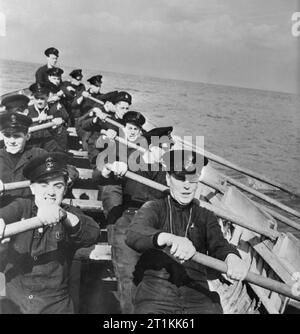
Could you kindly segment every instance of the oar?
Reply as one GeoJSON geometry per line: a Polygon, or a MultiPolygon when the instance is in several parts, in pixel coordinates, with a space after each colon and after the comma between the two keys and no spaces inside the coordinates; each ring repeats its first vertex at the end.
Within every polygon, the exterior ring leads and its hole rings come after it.
{"type": "MultiPolygon", "coordinates": [[[[3,238],[8,238],[20,233],[46,226],[40,221],[41,220],[37,217],[33,217],[28,219],[22,220],[18,222],[7,224],[4,231],[3,238]]],[[[60,212],[60,221],[66,218],[67,214],[65,210],[61,209],[60,212]]]]}
{"type": "Polygon", "coordinates": [[[175,136],[173,136],[174,139],[179,142],[185,145],[190,147],[194,150],[205,156],[212,161],[232,169],[238,171],[243,174],[249,176],[274,187],[292,195],[300,197],[300,195],[295,193],[288,189],[284,186],[279,183],[272,180],[258,173],[252,171],[246,168],[241,167],[226,160],[206,150],[205,151],[202,149],[195,146],[195,145],[183,140],[179,137],[175,136]]]}
{"type": "Polygon", "coordinates": [[[46,129],[51,128],[54,126],[59,126],[65,122],[63,121],[64,122],[59,125],[58,124],[54,122],[50,122],[34,126],[30,127],[29,129],[29,133],[31,133],[42,130],[46,129]]]}
{"type": "MultiPolygon", "coordinates": [[[[249,282],[266,289],[273,291],[290,298],[295,300],[300,301],[300,296],[292,293],[292,287],[288,285],[266,277],[250,272],[246,275],[245,281],[249,282]]],[[[222,273],[227,273],[227,264],[224,262],[206,255],[198,252],[192,257],[192,260],[198,263],[218,271],[222,273]]]]}
{"type": "Polygon", "coordinates": [[[21,181],[9,183],[3,183],[3,187],[4,188],[0,189],[0,193],[7,191],[15,190],[20,189],[26,188],[30,186],[30,181],[26,180],[25,181],[21,181]]]}
{"type": "MultiPolygon", "coordinates": [[[[40,121],[39,117],[35,117],[37,118],[32,118],[32,122],[34,122],[32,123],[40,121]]],[[[50,115],[48,116],[47,116],[45,120],[51,120],[54,118],[52,117],[54,116],[50,115]]]]}
{"type": "MultiPolygon", "coordinates": [[[[271,209],[256,202],[254,202],[256,206],[267,212],[275,218],[285,224],[299,231],[300,231],[300,224],[296,222],[295,222],[288,218],[271,209]]],[[[226,187],[224,186],[218,185],[214,183],[208,181],[204,179],[200,181],[200,182],[209,187],[218,191],[223,194],[225,193],[226,189],[226,187]]]]}
{"type": "Polygon", "coordinates": [[[12,237],[12,236],[20,233],[25,232],[29,230],[36,229],[42,227],[43,225],[39,219],[40,218],[35,217],[24,220],[21,220],[21,221],[6,225],[3,237],[3,239],[6,238],[12,237]]]}

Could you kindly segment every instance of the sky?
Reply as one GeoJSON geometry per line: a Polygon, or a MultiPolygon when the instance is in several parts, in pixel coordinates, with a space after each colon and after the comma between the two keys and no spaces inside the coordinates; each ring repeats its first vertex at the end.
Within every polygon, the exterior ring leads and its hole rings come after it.
{"type": "Polygon", "coordinates": [[[5,27],[0,28],[0,58],[42,63],[46,62],[43,52],[47,47],[54,46],[60,50],[60,64],[103,71],[109,71],[208,83],[212,83],[279,91],[298,93],[300,85],[299,70],[299,49],[300,37],[294,37],[291,32],[293,23],[291,19],[294,12],[300,12],[298,0],[137,0],[0,0],[0,24],[5,20],[5,27]]]}

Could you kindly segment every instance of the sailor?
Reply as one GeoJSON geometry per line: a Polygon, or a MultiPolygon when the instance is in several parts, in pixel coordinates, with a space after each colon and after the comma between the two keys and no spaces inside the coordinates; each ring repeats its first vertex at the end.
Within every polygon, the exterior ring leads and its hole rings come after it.
{"type": "MultiPolygon", "coordinates": [[[[108,231],[108,240],[112,247],[112,259],[118,283],[118,296],[122,314],[133,314],[132,293],[134,288],[133,281],[133,272],[139,256],[140,255],[125,244],[125,238],[127,229],[137,210],[147,201],[157,198],[161,198],[164,194],[132,180],[124,178],[119,178],[133,165],[130,163],[131,155],[136,153],[134,149],[127,149],[128,159],[122,161],[120,156],[117,156],[117,160],[111,164],[107,163],[103,165],[99,163],[101,156],[99,155],[97,160],[98,166],[93,175],[95,180],[104,184],[103,178],[107,178],[107,183],[111,185],[105,186],[102,194],[103,208],[107,215],[108,231]],[[111,176],[112,172],[117,178],[111,176]],[[98,174],[101,173],[101,178],[98,174]]],[[[142,132],[142,127],[145,122],[145,118],[140,112],[130,111],[125,114],[123,118],[125,137],[130,143],[141,143],[142,132]]],[[[152,171],[150,167],[149,170],[133,170],[138,174],[161,183],[165,183],[165,173],[160,171],[152,171]]],[[[116,150],[120,153],[120,148],[116,150]]]]}
{"type": "Polygon", "coordinates": [[[83,148],[88,151],[88,156],[92,167],[95,167],[95,160],[99,152],[95,147],[95,143],[100,135],[100,130],[98,124],[99,120],[97,116],[98,112],[107,114],[113,117],[115,109],[114,104],[112,103],[115,97],[118,93],[117,91],[113,91],[105,94],[102,94],[99,100],[103,102],[104,105],[94,104],[98,106],[87,111],[84,115],[77,119],[76,129],[78,135],[81,139],[83,148]]]}
{"type": "Polygon", "coordinates": [[[170,150],[174,145],[175,143],[171,135],[172,131],[173,131],[173,127],[169,126],[167,127],[160,127],[154,128],[144,134],[148,144],[148,149],[147,153],[143,157],[145,162],[150,163],[148,164],[160,163],[162,157],[165,152],[170,150]]]}
{"type": "Polygon", "coordinates": [[[248,269],[241,259],[237,250],[227,242],[223,235],[216,216],[211,212],[199,206],[199,202],[194,199],[200,175],[206,160],[203,156],[194,152],[181,150],[173,150],[164,154],[163,159],[167,173],[167,183],[170,188],[170,194],[164,198],[146,203],[136,214],[128,230],[126,242],[131,248],[138,252],[143,253],[136,267],[134,275],[137,286],[136,294],[134,299],[135,313],[139,314],[150,313],[156,314],[169,313],[175,314],[198,313],[222,313],[219,297],[217,293],[209,291],[206,269],[201,265],[193,262],[192,258],[196,251],[213,256],[226,262],[228,267],[227,274],[229,278],[240,280],[245,279],[248,269]]]}
{"type": "Polygon", "coordinates": [[[105,118],[109,117],[113,120],[119,123],[122,122],[123,117],[129,109],[132,102],[132,96],[128,93],[123,91],[119,92],[118,91],[114,91],[104,95],[99,98],[105,102],[111,102],[102,107],[98,105],[94,106],[93,110],[95,117],[89,119],[82,124],[83,129],[87,131],[95,131],[99,132],[103,129],[107,130],[111,128],[118,131],[118,127],[105,122],[105,118]]]}
{"type": "Polygon", "coordinates": [[[90,96],[96,99],[100,99],[101,96],[102,76],[101,74],[90,77],[87,81],[89,82],[89,86],[87,90],[88,91],[83,91],[75,96],[74,100],[72,104],[73,111],[73,115],[74,119],[75,119],[84,115],[92,108],[97,104],[93,101],[87,98],[88,97],[90,96]]]}
{"type": "Polygon", "coordinates": [[[132,97],[129,93],[122,91],[120,92],[116,91],[103,95],[105,96],[100,97],[103,101],[107,100],[106,95],[110,99],[102,106],[97,105],[92,109],[94,116],[86,119],[82,122],[82,129],[89,132],[93,133],[88,143],[90,148],[89,149],[89,157],[92,164],[94,166],[95,161],[94,161],[100,151],[95,150],[95,140],[99,137],[101,130],[106,130],[113,129],[115,134],[119,133],[119,129],[117,126],[113,125],[106,121],[107,116],[112,119],[112,120],[122,124],[123,117],[128,110],[132,102],[132,97]]]}
{"type": "Polygon", "coordinates": [[[68,176],[66,155],[59,153],[47,153],[30,161],[24,169],[24,176],[31,181],[31,189],[33,196],[29,198],[23,198],[17,199],[4,208],[0,209],[0,239],[5,231],[5,225],[28,218],[37,217],[43,226],[37,229],[22,232],[13,237],[8,244],[8,263],[5,269],[6,281],[6,291],[10,306],[14,306],[15,312],[26,313],[62,314],[74,312],[73,304],[69,292],[69,283],[70,263],[77,248],[88,247],[97,242],[100,230],[95,221],[82,213],[79,209],[62,203],[66,189],[68,176]]]}
{"type": "MultiPolygon", "coordinates": [[[[4,144],[4,148],[0,149],[0,190],[3,189],[3,183],[11,183],[25,180],[23,173],[24,166],[32,159],[39,156],[47,151],[40,148],[34,147],[30,147],[26,144],[30,138],[30,134],[28,132],[32,122],[31,118],[16,112],[7,112],[4,114],[0,115],[0,131],[4,144]]],[[[1,197],[1,206],[10,201],[13,196],[26,196],[30,194],[29,188],[23,188],[25,189],[13,190],[1,197]]],[[[17,99],[14,107],[11,100],[11,106],[13,110],[17,110],[19,101],[17,99]]]]}
{"type": "Polygon", "coordinates": [[[85,85],[81,82],[83,77],[81,69],[76,69],[72,71],[71,71],[69,75],[70,76],[70,80],[64,81],[61,85],[60,87],[63,92],[65,96],[64,100],[66,109],[71,119],[71,123],[73,127],[75,124],[75,120],[72,114],[76,113],[75,109],[73,112],[72,104],[76,96],[77,96],[82,93],[85,89],[85,85]]]}
{"type": "Polygon", "coordinates": [[[67,127],[69,123],[69,117],[67,112],[64,107],[60,102],[48,103],[49,97],[52,93],[49,91],[54,89],[52,85],[35,83],[33,84],[29,88],[33,95],[33,104],[28,107],[29,115],[32,119],[37,118],[39,123],[43,123],[47,121],[47,117],[51,116],[54,118],[50,121],[56,124],[51,128],[42,130],[32,133],[30,143],[30,145],[41,147],[48,151],[54,152],[55,151],[67,151],[67,127]]]}
{"type": "Polygon", "coordinates": [[[47,70],[48,78],[48,83],[51,93],[52,91],[52,96],[49,97],[48,100],[49,103],[54,103],[59,101],[64,105],[66,102],[66,97],[64,92],[62,88],[62,74],[65,72],[61,69],[56,67],[55,68],[51,68],[47,70]]]}
{"type": "Polygon", "coordinates": [[[59,51],[55,48],[53,47],[49,47],[51,48],[46,49],[44,53],[47,59],[47,64],[41,67],[37,70],[35,75],[36,81],[36,82],[41,83],[45,83],[49,82],[48,77],[47,69],[48,71],[48,69],[56,67],[59,55],[59,51]]]}
{"type": "Polygon", "coordinates": [[[132,104],[132,97],[128,92],[122,91],[118,93],[113,102],[115,106],[115,112],[116,118],[122,119],[129,109],[129,108],[132,104]]]}

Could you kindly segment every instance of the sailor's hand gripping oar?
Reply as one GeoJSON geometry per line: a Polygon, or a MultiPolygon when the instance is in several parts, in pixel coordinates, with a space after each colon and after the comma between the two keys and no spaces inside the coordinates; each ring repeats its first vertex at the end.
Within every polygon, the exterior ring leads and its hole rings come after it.
{"type": "Polygon", "coordinates": [[[4,241],[9,241],[6,239],[15,235],[29,230],[41,228],[48,226],[52,226],[63,220],[66,220],[67,218],[74,219],[69,212],[68,213],[59,206],[55,205],[50,206],[46,206],[38,208],[37,216],[35,217],[24,220],[10,224],[6,225],[2,218],[0,221],[0,239],[2,239],[2,243],[4,241]]]}

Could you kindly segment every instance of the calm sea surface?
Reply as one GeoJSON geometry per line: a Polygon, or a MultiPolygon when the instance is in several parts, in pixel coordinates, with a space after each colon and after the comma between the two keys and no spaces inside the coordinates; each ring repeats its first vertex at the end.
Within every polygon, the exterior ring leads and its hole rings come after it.
{"type": "MultiPolygon", "coordinates": [[[[106,72],[100,69],[95,71],[84,69],[83,73],[85,79],[92,75],[100,73],[103,75],[103,92],[114,90],[125,90],[133,95],[133,104],[132,109],[144,113],[149,121],[149,126],[174,126],[174,133],[181,136],[204,136],[205,148],[209,151],[239,165],[250,169],[279,182],[295,192],[300,193],[300,95],[216,85],[180,81],[106,72]]],[[[35,64],[4,60],[0,60],[0,94],[24,88],[34,82],[34,73],[41,64],[35,64]]],[[[266,187],[264,191],[288,205],[296,209],[300,208],[300,200],[286,195],[279,191],[273,191],[266,187]]],[[[71,67],[62,66],[66,74],[70,73],[71,67]]],[[[231,176],[237,177],[236,172],[230,172],[231,176]]]]}

